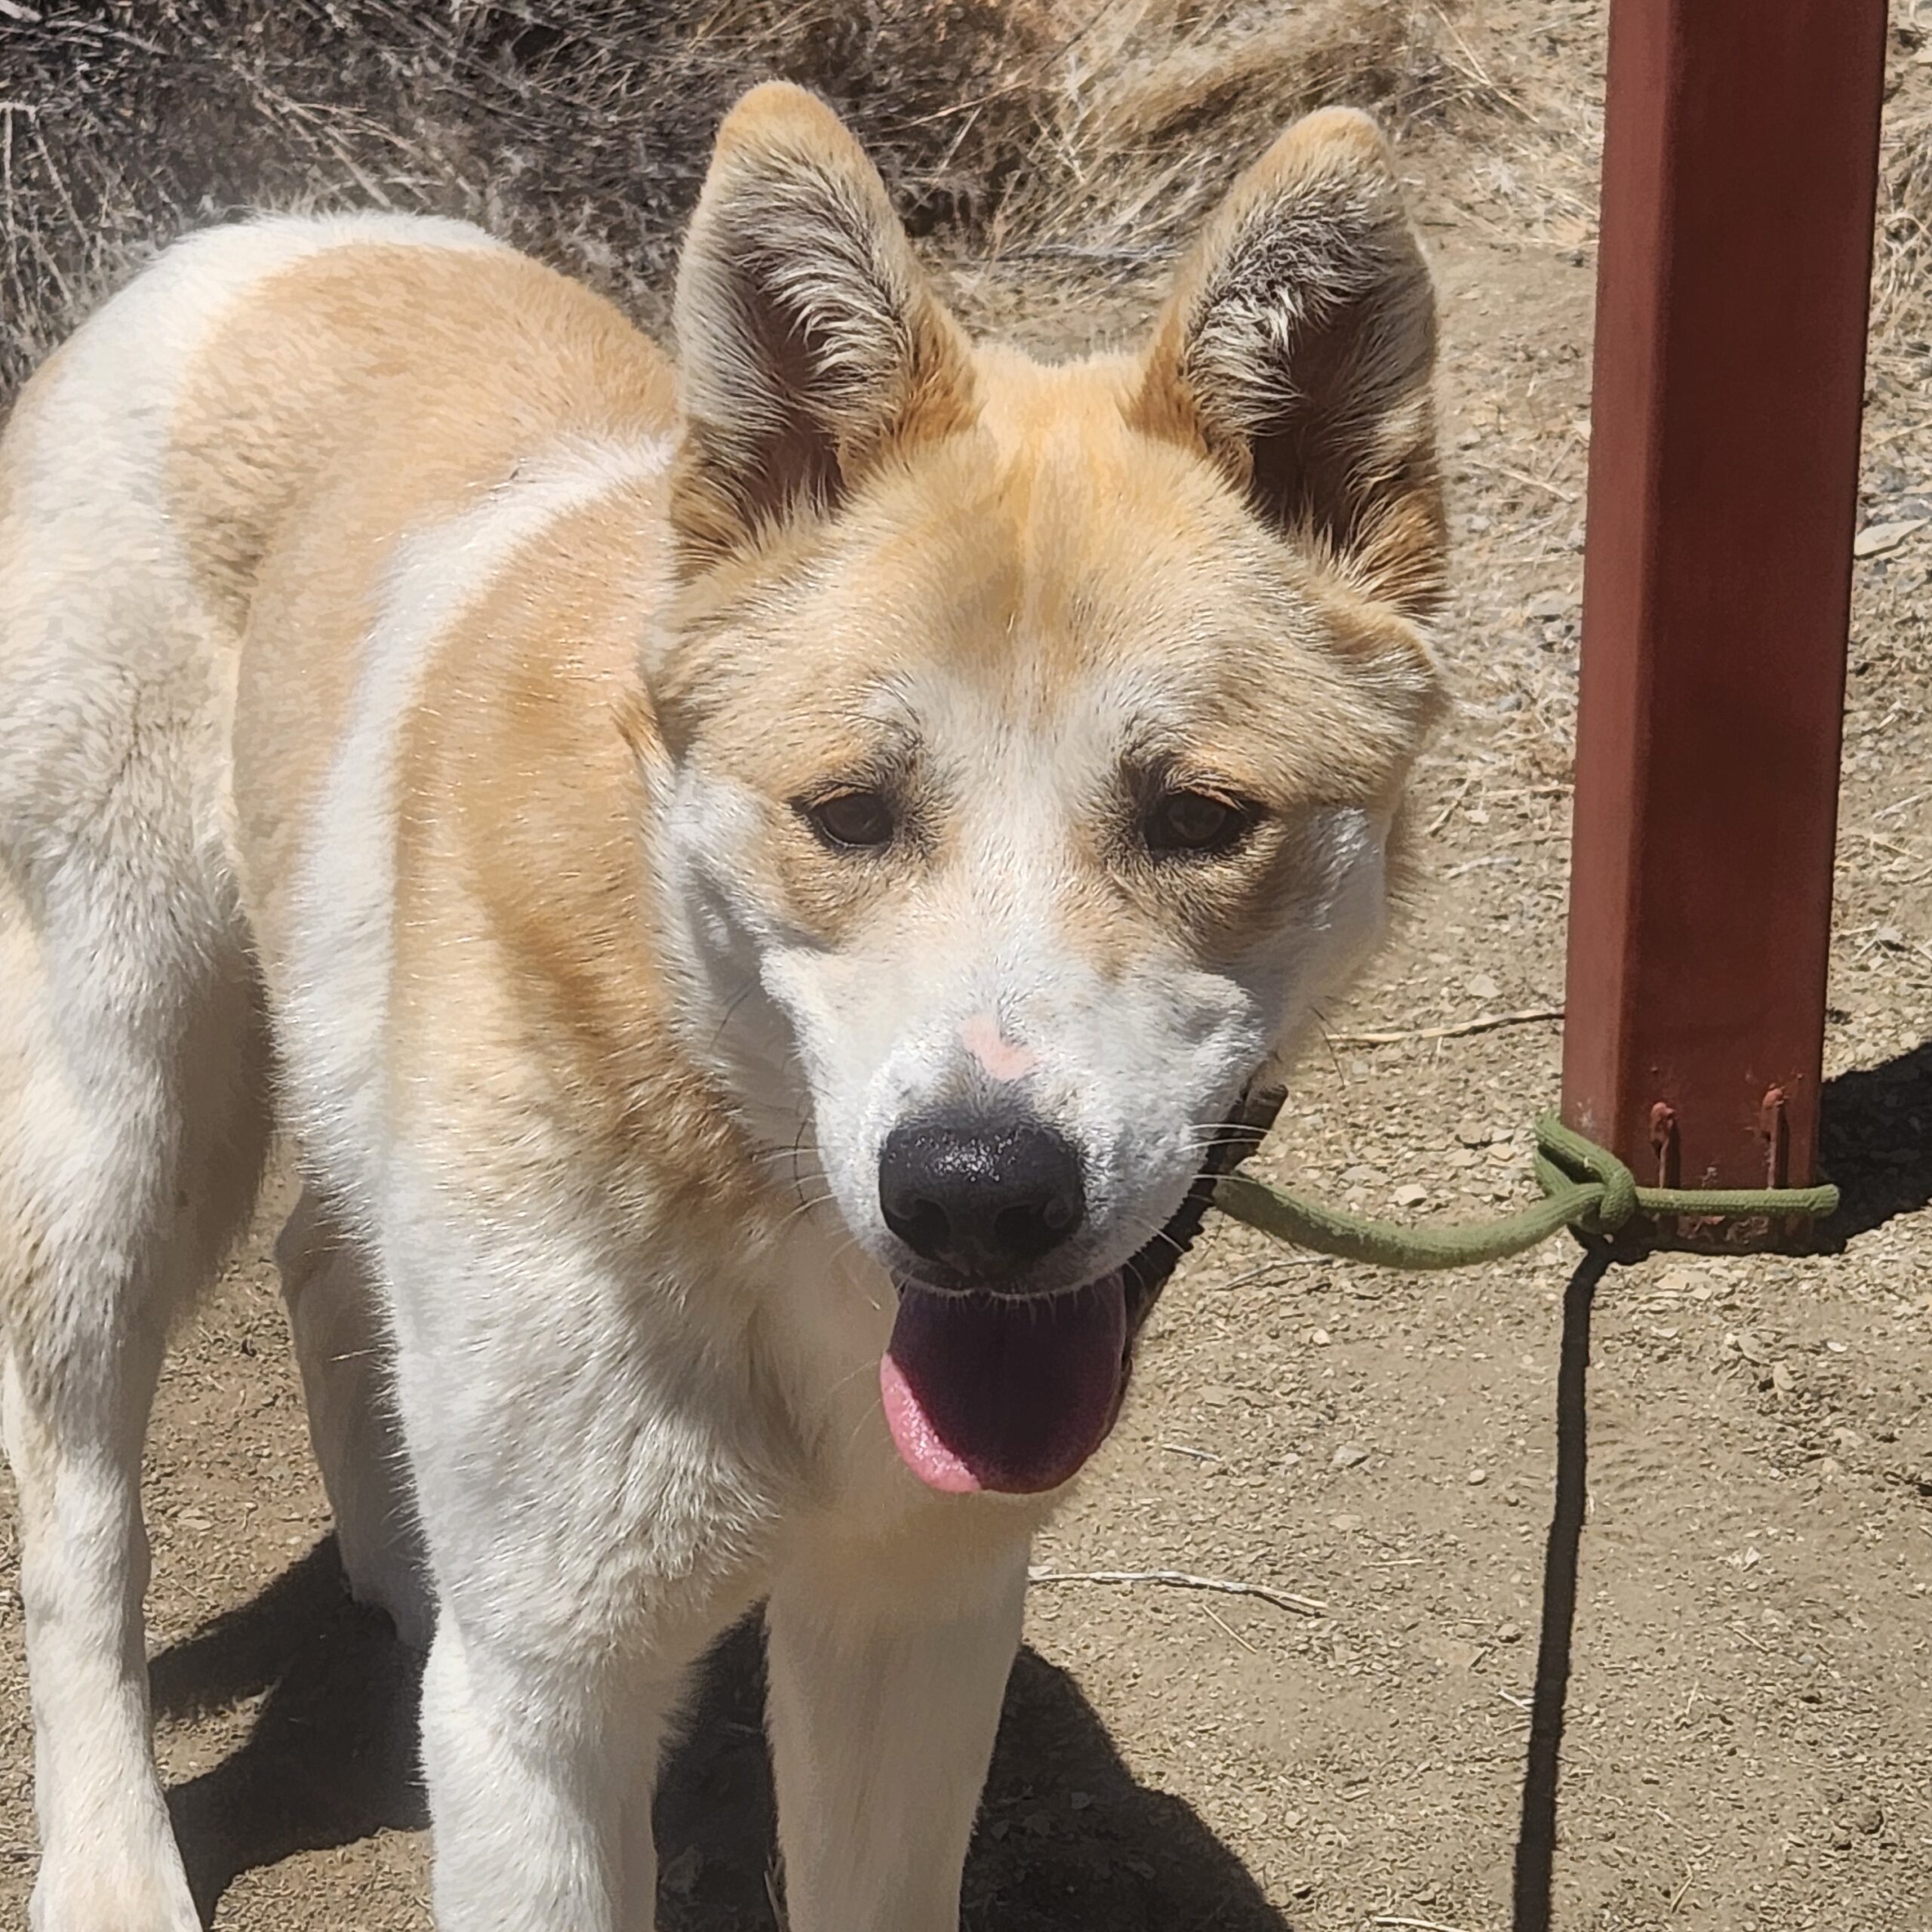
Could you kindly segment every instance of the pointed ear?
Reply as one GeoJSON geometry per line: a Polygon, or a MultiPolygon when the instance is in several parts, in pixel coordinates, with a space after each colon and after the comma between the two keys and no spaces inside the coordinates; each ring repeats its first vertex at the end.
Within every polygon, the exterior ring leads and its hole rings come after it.
{"type": "Polygon", "coordinates": [[[1330,109],[1297,122],[1236,183],[1181,271],[1157,325],[1130,412],[1137,428],[1205,450],[1247,494],[1257,515],[1281,534],[1315,541],[1372,595],[1420,615],[1440,597],[1444,544],[1432,394],[1436,326],[1431,278],[1404,207],[1391,155],[1374,122],[1358,112],[1330,109]]]}
{"type": "Polygon", "coordinates": [[[792,85],[769,83],[746,95],[724,119],[681,257],[674,306],[688,426],[673,489],[672,518],[688,555],[716,555],[794,516],[834,509],[864,473],[898,446],[965,427],[974,417],[971,369],[964,336],[926,284],[876,171],[834,113],[814,97],[792,85]]]}

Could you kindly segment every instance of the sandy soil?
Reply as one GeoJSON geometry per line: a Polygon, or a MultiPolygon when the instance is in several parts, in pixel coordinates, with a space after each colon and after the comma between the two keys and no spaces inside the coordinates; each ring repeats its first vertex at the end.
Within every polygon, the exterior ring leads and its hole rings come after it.
{"type": "MultiPolygon", "coordinates": [[[[1038,1586],[966,1887],[968,1928],[1324,1932],[1383,1926],[1491,1932],[1509,1924],[1540,1627],[1578,1552],[1550,1919],[1518,1925],[1932,1932],[1932,1301],[1920,1263],[1932,1235],[1932,738],[1931,528],[1859,568],[1829,1046],[1829,1161],[1847,1198],[1834,1251],[1801,1260],[1657,1259],[1574,1285],[1574,1248],[1449,1277],[1405,1278],[1300,1257],[1222,1224],[1170,1290],[1119,1435],[1038,1552],[1053,1571],[1178,1570],[1312,1596],[1318,1615],[1249,1596],[1070,1581],[1038,1586]]],[[[1442,275],[1458,586],[1446,646],[1463,703],[1418,781],[1427,878],[1408,925],[1312,1057],[1260,1167],[1375,1211],[1474,1216],[1526,1195],[1527,1123],[1557,1092],[1558,1026],[1531,1021],[1469,1038],[1357,1040],[1559,1003],[1594,243],[1589,180],[1601,66],[1595,4],[1521,5],[1516,85],[1534,111],[1474,146],[1435,134],[1407,150],[1442,275]]],[[[214,1925],[235,1932],[427,1927],[421,1805],[411,1778],[411,1672],[381,1623],[342,1600],[266,1247],[285,1191],[182,1340],[162,1395],[148,1469],[157,1570],[150,1610],[161,1748],[189,1863],[214,1925]]],[[[770,1796],[759,1734],[757,1645],[749,1631],[728,1642],[660,1804],[667,1927],[687,1932],[769,1927],[770,1796]]],[[[0,1915],[21,1922],[33,1838],[11,1507],[0,1504],[0,1915]]],[[[1875,374],[1866,473],[1870,522],[1932,515],[1924,344],[1875,374]]],[[[1065,345],[1124,326],[1144,300],[1132,286],[1094,294],[1029,331],[1065,345]]],[[[1901,36],[1894,118],[1932,109],[1932,69],[1901,36]]],[[[968,272],[961,285],[983,313],[1008,310],[1012,284],[968,272]]]]}

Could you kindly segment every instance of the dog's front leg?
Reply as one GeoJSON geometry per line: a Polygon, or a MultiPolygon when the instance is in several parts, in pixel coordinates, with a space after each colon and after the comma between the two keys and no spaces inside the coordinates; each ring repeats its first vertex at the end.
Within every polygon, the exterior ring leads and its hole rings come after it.
{"type": "Polygon", "coordinates": [[[425,1677],[421,1725],[438,1932],[651,1932],[655,1877],[647,1828],[660,1740],[689,1667],[764,1591],[783,1484],[702,1342],[689,1343],[655,1285],[626,1252],[609,1269],[529,1214],[521,1226],[493,1221],[482,1205],[398,1189],[394,1229],[380,1262],[394,1315],[395,1395],[435,1593],[435,1628],[425,1677]]]}
{"type": "Polygon", "coordinates": [[[467,1641],[459,1619],[445,1610],[432,1644],[423,1690],[423,1748],[435,1837],[434,1903],[438,1932],[651,1932],[656,1872],[648,1823],[659,1744],[683,1674],[638,1665],[620,1672],[583,1660],[540,1664],[467,1641]]]}
{"type": "Polygon", "coordinates": [[[790,1932],[955,1932],[961,1869],[1020,1633],[1031,1514],[987,1544],[983,1521],[956,1561],[933,1562],[924,1551],[822,1549],[782,1576],[768,1607],[771,1734],[790,1932]]]}

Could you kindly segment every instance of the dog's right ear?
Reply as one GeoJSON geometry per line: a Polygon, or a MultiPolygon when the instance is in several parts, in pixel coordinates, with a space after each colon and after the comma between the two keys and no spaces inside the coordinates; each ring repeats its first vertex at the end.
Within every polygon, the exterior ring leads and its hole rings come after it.
{"type": "Polygon", "coordinates": [[[833,509],[869,468],[911,442],[967,427],[974,417],[971,368],[962,334],[925,282],[877,172],[832,110],[803,89],[776,82],[752,89],[724,118],[680,260],[673,315],[681,365],[686,429],[673,485],[672,518],[687,565],[698,566],[798,517],[833,509]]]}

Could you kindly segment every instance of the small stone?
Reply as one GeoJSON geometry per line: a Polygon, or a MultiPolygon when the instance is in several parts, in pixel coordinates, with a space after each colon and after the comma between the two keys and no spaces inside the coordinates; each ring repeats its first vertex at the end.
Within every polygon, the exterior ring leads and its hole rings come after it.
{"type": "Polygon", "coordinates": [[[1427,1188],[1411,1182],[1403,1185],[1395,1189],[1392,1198],[1397,1207],[1414,1208],[1424,1204],[1429,1198],[1427,1188]]]}
{"type": "Polygon", "coordinates": [[[1849,1814],[1848,1822],[1857,1832],[1867,1836],[1877,1835],[1882,1829],[1884,1821],[1884,1813],[1878,1804],[1868,1801],[1854,1807],[1849,1814]]]}
{"type": "Polygon", "coordinates": [[[1541,622],[1560,619],[1567,615],[1571,609],[1571,600],[1563,592],[1549,590],[1532,597],[1525,607],[1525,615],[1531,620],[1541,622]]]}
{"type": "Polygon", "coordinates": [[[1842,1827],[1835,1827],[1828,1836],[1827,1841],[1829,1848],[1836,1850],[1846,1850],[1851,1847],[1853,1840],[1850,1833],[1842,1827]]]}
{"type": "Polygon", "coordinates": [[[1094,1801],[1091,1795],[1084,1791],[1075,1790],[1069,1794],[1070,1806],[1076,1811],[1083,1810],[1091,1807],[1094,1801]]]}
{"type": "Polygon", "coordinates": [[[1342,1512],[1330,1518],[1330,1527],[1340,1534],[1352,1535],[1358,1532],[1362,1526],[1362,1520],[1358,1515],[1342,1512]]]}
{"type": "Polygon", "coordinates": [[[1520,1626],[1513,1622],[1506,1621],[1498,1626],[1496,1632],[1497,1641],[1506,1644],[1514,1644],[1521,1641],[1523,1633],[1520,1626]]]}
{"type": "Polygon", "coordinates": [[[1465,982],[1466,990],[1471,996],[1478,1000],[1490,1001],[1498,998],[1500,989],[1497,982],[1488,974],[1480,973],[1470,976],[1465,982]]]}
{"type": "Polygon", "coordinates": [[[1854,557],[1861,558],[1883,555],[1901,547],[1909,537],[1927,526],[1928,518],[1914,516],[1869,525],[1857,534],[1853,547],[1854,557]]]}
{"type": "Polygon", "coordinates": [[[1324,1328],[1317,1327],[1312,1331],[1309,1338],[1312,1343],[1317,1347],[1325,1347],[1330,1346],[1332,1340],[1331,1334],[1324,1328]]]}
{"type": "Polygon", "coordinates": [[[1337,1447],[1331,1457],[1331,1466],[1338,1469],[1346,1469],[1356,1466],[1367,1460],[1371,1452],[1365,1447],[1355,1444],[1344,1444],[1337,1447]]]}
{"type": "Polygon", "coordinates": [[[1770,1377],[1774,1389],[1779,1394],[1789,1394],[1795,1387],[1795,1377],[1787,1363],[1780,1360],[1772,1365],[1770,1377]]]}
{"type": "Polygon", "coordinates": [[[1478,1486],[1484,1484],[1487,1479],[1486,1469],[1479,1467],[1472,1469],[1468,1472],[1466,1481],[1471,1486],[1478,1486]]]}

